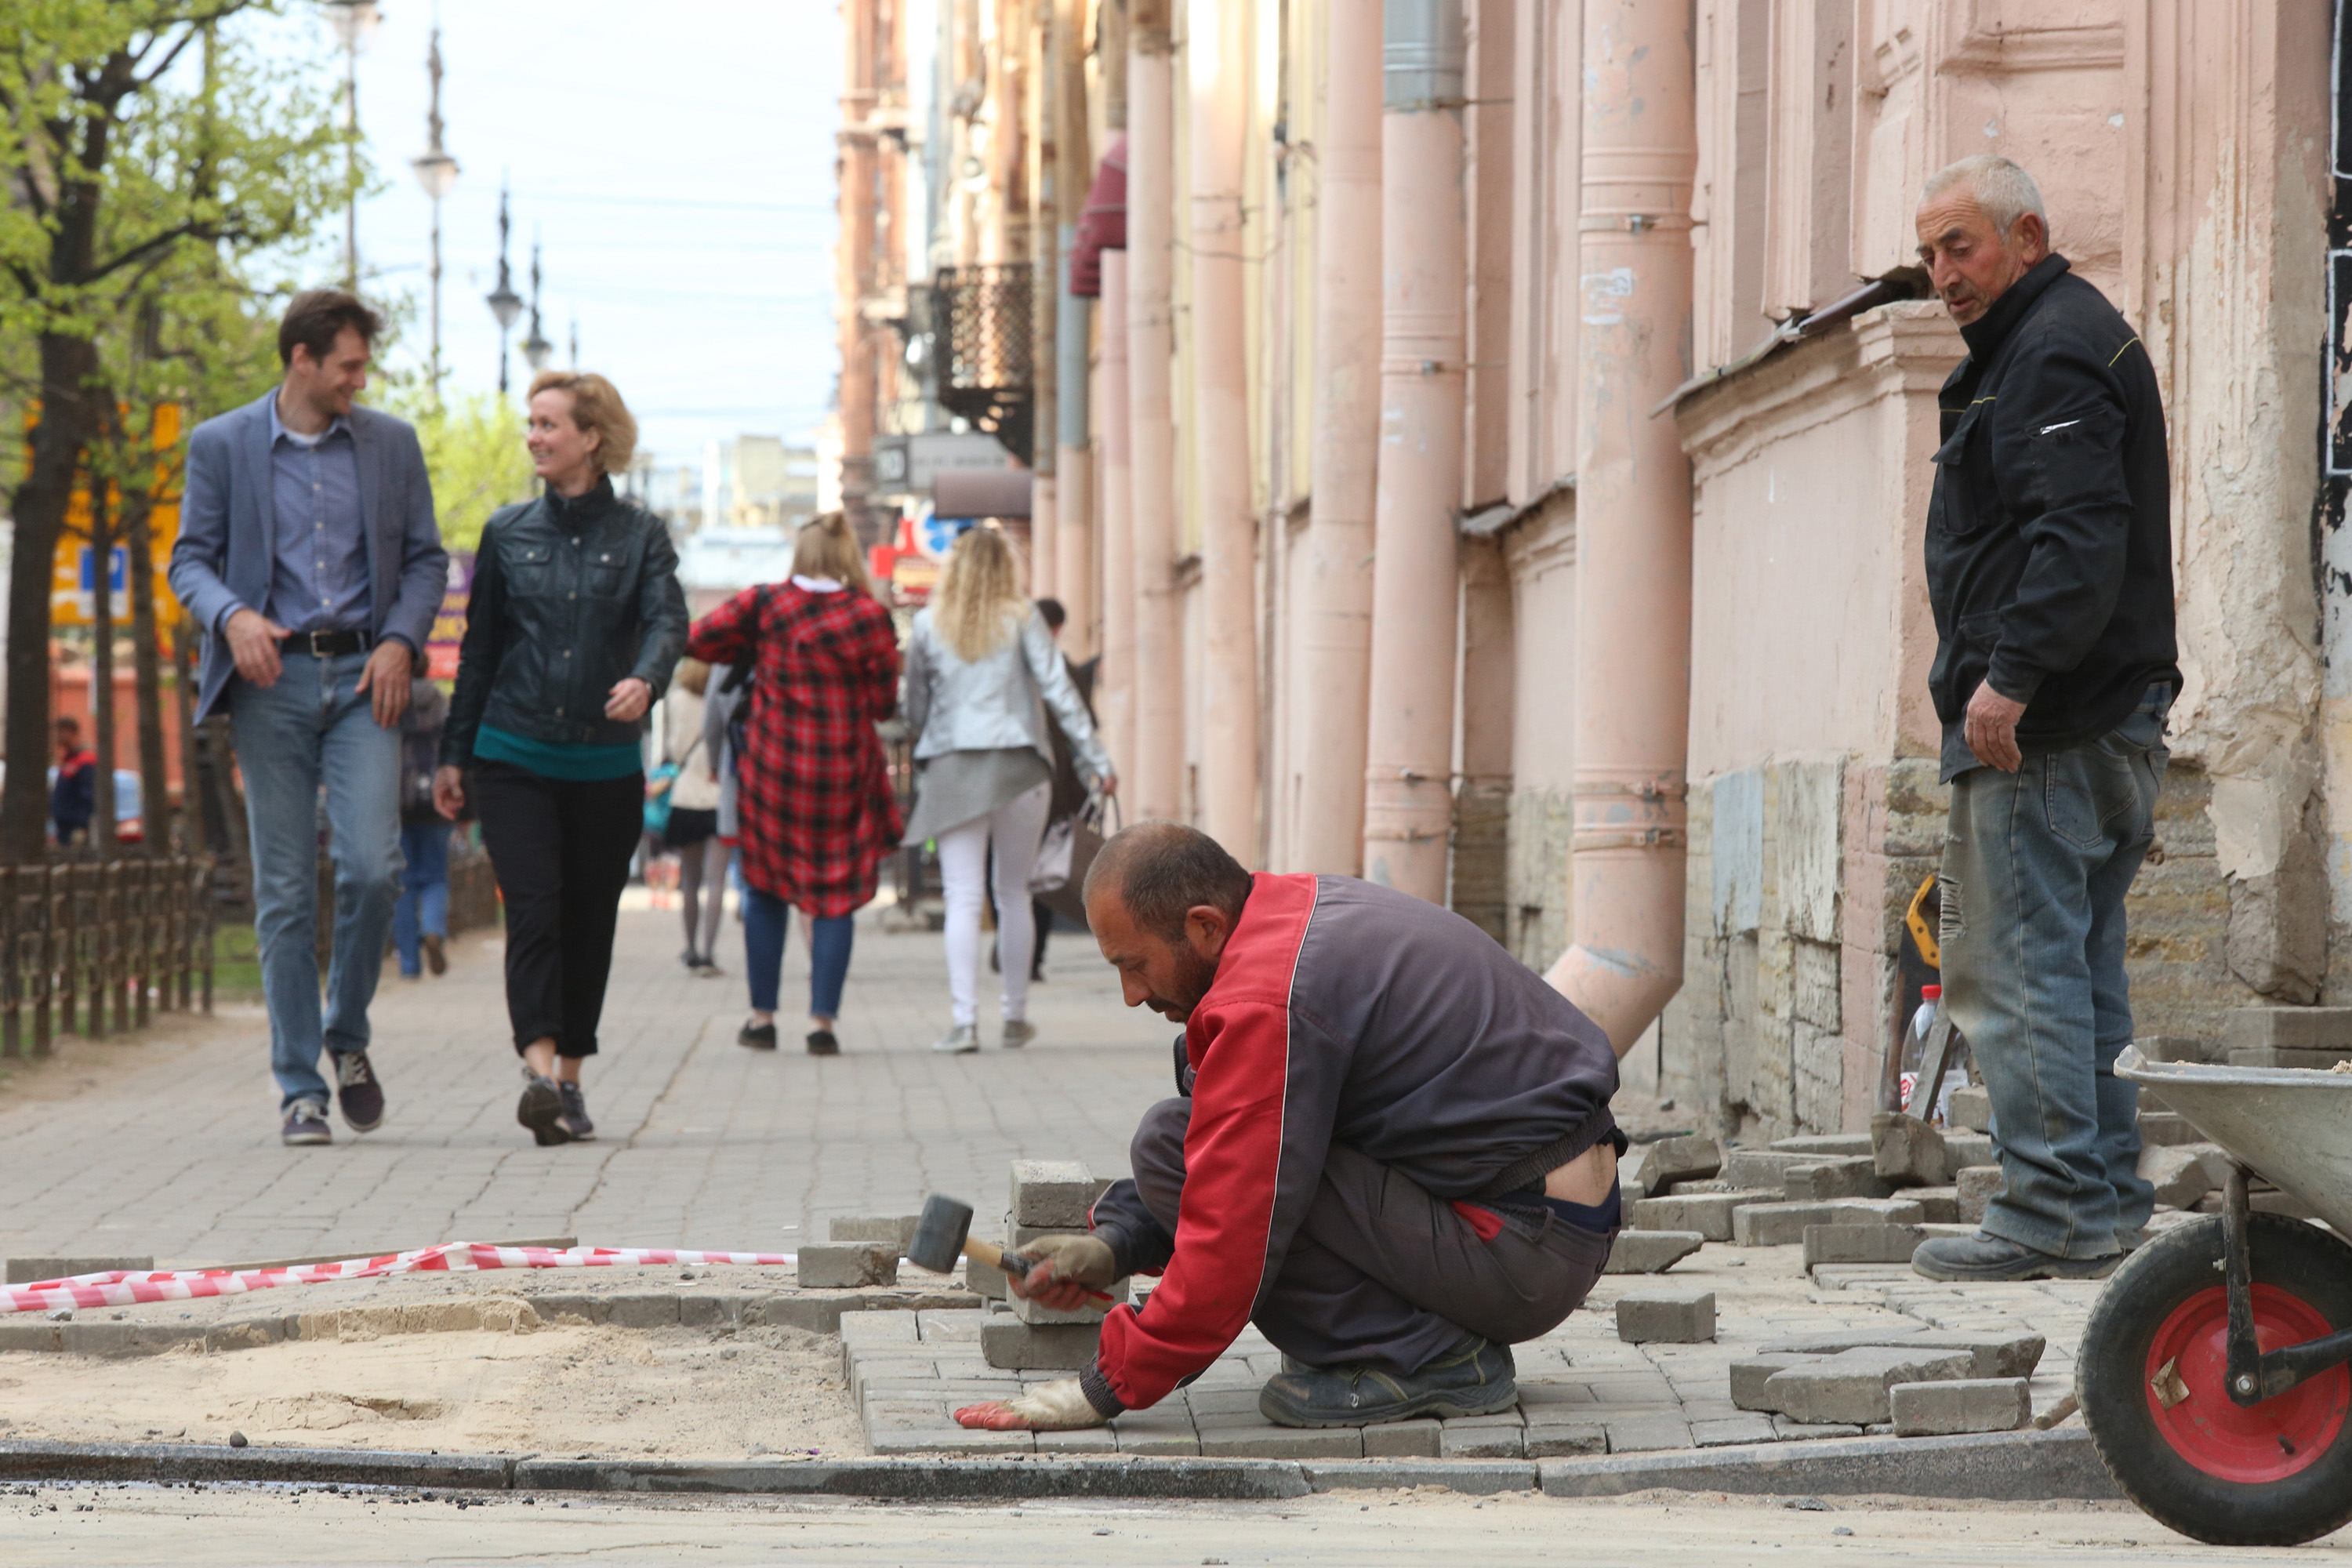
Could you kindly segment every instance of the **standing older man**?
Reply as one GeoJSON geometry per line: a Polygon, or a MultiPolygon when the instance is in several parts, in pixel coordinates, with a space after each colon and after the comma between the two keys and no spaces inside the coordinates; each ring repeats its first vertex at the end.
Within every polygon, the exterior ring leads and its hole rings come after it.
{"type": "Polygon", "coordinates": [[[2153,836],[2153,809],[2167,763],[2166,714],[2177,689],[2166,433],[2156,377],[2140,338],[2099,291],[2049,249],[2043,203],[2031,176],[2008,159],[1982,154],[1952,164],[1927,182],[1916,218],[1920,257],[1970,351],[1941,392],[1942,438],[1926,536],[1927,577],[1940,643],[1930,682],[1944,731],[1942,771],[1952,795],[1941,879],[1943,996],[1972,1048],[1990,1096],[2007,1192],[1991,1203],[1978,1236],[1925,1241],[1913,1258],[1917,1273],[1948,1281],[2102,1277],[2149,1218],[2153,1190],[2137,1176],[2137,1090],[2111,1069],[2132,1034],[2126,971],[2125,896],[2153,836]]]}
{"type": "Polygon", "coordinates": [[[248,805],[261,964],[286,1144],[330,1143],[320,1047],[331,1054],[343,1117],[356,1132],[373,1130],[384,1116],[384,1095],[368,1057],[369,1018],[399,889],[400,726],[416,657],[446,591],[447,566],[419,443],[406,423],[352,404],[364,386],[380,319],[352,294],[317,289],[295,297],[278,330],[284,382],[255,403],[203,423],[191,436],[180,533],[172,555],[170,584],[206,637],[196,717],[228,708],[248,805]],[[334,943],[322,1023],[316,952],[318,797],[323,782],[336,875],[334,943]]]}

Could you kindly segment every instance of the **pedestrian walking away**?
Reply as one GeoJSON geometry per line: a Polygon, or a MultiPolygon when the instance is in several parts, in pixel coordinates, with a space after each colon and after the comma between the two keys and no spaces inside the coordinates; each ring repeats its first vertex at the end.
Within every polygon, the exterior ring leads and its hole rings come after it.
{"type": "Polygon", "coordinates": [[[537,500],[495,512],[481,533],[454,697],[435,784],[436,805],[450,820],[472,799],[505,905],[507,1004],[525,1083],[516,1116],[542,1146],[593,1137],[581,1064],[596,1051],[618,910],[644,821],[643,721],[677,661],[688,621],[674,550],[662,520],[615,495],[610,475],[627,470],[637,426],[612,382],[593,373],[541,372],[530,386],[527,446],[545,491],[537,500]]]}
{"type": "Polygon", "coordinates": [[[1510,1345],[1550,1331],[1584,1300],[1607,1260],[1622,1217],[1615,1163],[1625,1144],[1610,1108],[1617,1060],[1601,1028],[1465,919],[1412,896],[1342,876],[1249,874],[1206,834],[1158,821],[1116,835],[1090,867],[1084,893],[1089,924],[1128,1000],[1181,1024],[1176,1096],[1147,1110],[1131,1145],[1132,1177],[1113,1183],[1091,1208],[1087,1232],[1033,1237],[1021,1250],[1043,1261],[1010,1285],[1022,1297],[1061,1310],[1129,1275],[1159,1272],[1160,1281],[1140,1310],[1115,1306],[1103,1322],[1096,1361],[1077,1376],[1033,1385],[1018,1397],[957,1412],[964,1426],[994,1429],[1089,1427],[1155,1404],[1209,1367],[1253,1321],[1286,1359],[1259,1394],[1260,1413],[1283,1426],[1358,1426],[1423,1416],[1468,1417],[1511,1409],[1519,1399],[1510,1345]]]}
{"type": "Polygon", "coordinates": [[[1013,550],[1000,531],[978,526],[957,540],[931,604],[916,615],[908,640],[905,709],[919,771],[917,800],[906,843],[937,839],[946,909],[945,942],[951,1008],[950,1026],[934,1049],[955,1054],[976,1052],[981,912],[992,850],[1002,984],[1002,1044],[1018,1048],[1036,1037],[1025,1016],[1034,933],[1027,881],[1048,816],[1055,759],[1045,717],[1049,708],[1068,738],[1087,786],[1106,795],[1116,790],[1116,774],[1045,620],[1021,594],[1013,550]]]}
{"type": "Polygon", "coordinates": [[[428,679],[414,682],[414,700],[403,721],[401,811],[402,889],[394,910],[394,940],[403,977],[417,979],[428,969],[436,977],[446,972],[449,848],[453,826],[435,806],[433,786],[449,703],[436,684],[428,679]]]}
{"type": "MultiPolygon", "coordinates": [[[[1055,758],[1045,830],[1047,837],[1079,816],[1093,797],[1077,770],[1076,751],[1050,708],[1045,715],[1055,758]]],[[[1100,728],[1091,701],[1095,662],[1074,666],[1060,647],[1061,634],[1068,615],[1057,598],[1037,599],[1035,608],[1055,641],[1055,652],[1090,720],[1100,728]]],[[[1033,894],[1031,901],[1034,942],[1029,964],[1032,985],[1044,982],[1047,946],[1055,918],[1054,909],[1042,895],[1033,894]]],[[[1001,910],[997,917],[1000,926],[1003,918],[1001,910]]],[[[1001,967],[1001,955],[992,967],[1001,967]]]]}
{"type": "Polygon", "coordinates": [[[689,971],[705,977],[719,977],[723,972],[716,961],[715,942],[722,920],[730,847],[719,832],[720,789],[718,769],[719,751],[708,743],[706,695],[712,668],[698,658],[681,658],[663,706],[664,766],[675,772],[667,783],[648,786],[667,795],[668,812],[662,842],[680,857],[679,894],[686,944],[680,959],[689,971]]]}
{"type": "Polygon", "coordinates": [[[1943,1004],[1968,1039],[1992,1104],[1995,1144],[2007,1183],[1974,1236],[1926,1240],[1913,1258],[1917,1273],[1946,1281],[2103,1277],[2138,1239],[2153,1210],[2153,1188],[2137,1174],[2137,1089],[2112,1070],[2133,1032],[2126,966],[2126,895],[2154,837],[2154,807],[2167,763],[2166,716],[2182,679],[2176,659],[2167,443],[2158,379],[2140,338],[2104,296],[2050,249],[2041,193],[2022,168],[1984,153],[1952,164],[1927,182],[1916,216],[1920,257],[1969,349],[1940,394],[1942,430],[1924,551],[1939,648],[1929,679],[1944,732],[1941,773],[1952,791],[1940,882],[1943,1004]]]}
{"type": "Polygon", "coordinates": [[[898,845],[901,825],[876,724],[896,712],[898,655],[890,616],[873,595],[854,530],[840,512],[827,512],[799,529],[789,580],[746,589],[694,626],[688,653],[730,671],[706,721],[726,724],[733,792],[719,812],[735,819],[751,1013],[738,1041],[754,1049],[774,1049],[782,960],[790,910],[798,909],[810,923],[812,977],[807,1051],[815,1056],[838,1054],[837,1023],[854,942],[853,913],[874,899],[882,863],[898,845]]]}
{"type": "Polygon", "coordinates": [[[373,1131],[385,1116],[385,1092],[369,1055],[369,1018],[400,887],[400,727],[425,642],[446,590],[447,568],[421,446],[409,425],[353,402],[364,388],[381,319],[355,297],[337,289],[297,294],[278,326],[281,385],[254,403],[199,425],[189,439],[180,531],[171,556],[170,584],[205,638],[194,719],[228,712],[245,791],[252,856],[257,937],[287,1144],[330,1143],[320,1051],[329,1052],[343,1120],[356,1131],[373,1131]],[[334,868],[333,942],[322,1015],[317,958],[319,804],[322,785],[334,868]]]}
{"type": "Polygon", "coordinates": [[[58,718],[54,725],[58,755],[50,785],[51,837],[61,846],[69,846],[88,839],[95,812],[96,754],[82,745],[79,721],[69,715],[58,718]]]}

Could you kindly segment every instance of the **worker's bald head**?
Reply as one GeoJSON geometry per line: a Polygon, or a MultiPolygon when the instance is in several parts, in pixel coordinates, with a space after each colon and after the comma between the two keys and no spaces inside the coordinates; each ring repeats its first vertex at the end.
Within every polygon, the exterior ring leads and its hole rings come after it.
{"type": "Polygon", "coordinates": [[[1148,822],[1128,828],[1106,843],[1089,868],[1083,891],[1090,926],[1107,960],[1119,970],[1129,1005],[1147,1005],[1177,1022],[1187,1018],[1213,983],[1218,960],[1242,912],[1252,885],[1250,873],[1209,836],[1177,823],[1148,822]]]}

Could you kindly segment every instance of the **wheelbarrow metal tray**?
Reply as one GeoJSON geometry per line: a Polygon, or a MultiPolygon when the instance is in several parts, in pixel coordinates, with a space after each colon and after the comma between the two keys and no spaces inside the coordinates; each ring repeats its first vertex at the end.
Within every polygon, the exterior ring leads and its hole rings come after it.
{"type": "Polygon", "coordinates": [[[2164,1102],[2234,1158],[2313,1209],[2340,1234],[2352,1238],[2352,1074],[2291,1068],[2259,1068],[2147,1060],[2135,1047],[2126,1047],[2115,1064],[2117,1075],[2157,1093],[2164,1102]]]}

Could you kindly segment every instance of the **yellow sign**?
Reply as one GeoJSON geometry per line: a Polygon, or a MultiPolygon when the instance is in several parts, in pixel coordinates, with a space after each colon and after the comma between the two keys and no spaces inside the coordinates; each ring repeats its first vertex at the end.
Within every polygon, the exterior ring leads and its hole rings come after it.
{"type": "MultiPolygon", "coordinates": [[[[160,456],[153,479],[153,499],[149,516],[150,560],[146,564],[153,581],[156,618],[160,627],[176,627],[184,614],[166,580],[170,555],[176,541],[184,476],[180,453],[183,416],[181,405],[168,403],[156,405],[152,416],[151,447],[160,456]]],[[[98,565],[91,544],[91,499],[86,477],[69,497],[66,522],[55,552],[50,610],[52,627],[91,626],[95,618],[94,601],[98,565]]],[[[110,494],[110,522],[118,538],[108,553],[110,619],[116,627],[128,627],[131,621],[128,550],[120,538],[120,492],[110,494]]]]}

